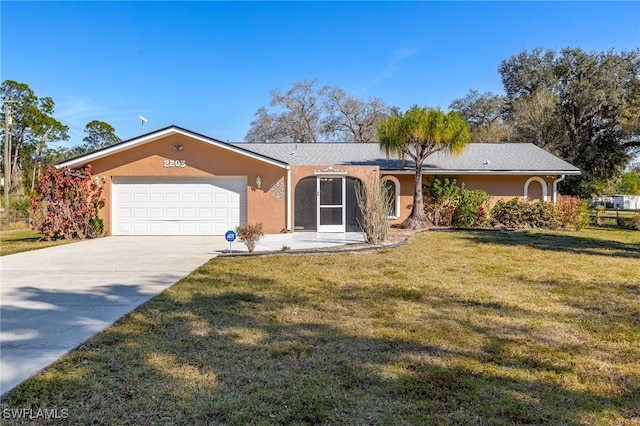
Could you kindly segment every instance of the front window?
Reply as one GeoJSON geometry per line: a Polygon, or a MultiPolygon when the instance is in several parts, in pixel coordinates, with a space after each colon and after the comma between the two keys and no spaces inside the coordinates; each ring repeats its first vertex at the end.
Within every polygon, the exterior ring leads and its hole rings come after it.
{"type": "Polygon", "coordinates": [[[391,176],[387,176],[382,179],[382,184],[385,189],[389,195],[390,202],[389,209],[389,219],[395,219],[399,217],[400,209],[400,194],[399,187],[400,189],[399,181],[395,177],[391,176]]]}

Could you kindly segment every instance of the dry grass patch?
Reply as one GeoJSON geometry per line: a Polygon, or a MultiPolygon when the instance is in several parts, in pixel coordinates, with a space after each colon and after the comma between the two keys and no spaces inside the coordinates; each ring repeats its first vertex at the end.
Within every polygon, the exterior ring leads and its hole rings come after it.
{"type": "Polygon", "coordinates": [[[640,232],[591,229],[573,233],[529,232],[428,232],[417,237],[407,246],[374,252],[214,259],[48,369],[16,388],[2,407],[66,407],[74,424],[640,424],[640,232]]]}

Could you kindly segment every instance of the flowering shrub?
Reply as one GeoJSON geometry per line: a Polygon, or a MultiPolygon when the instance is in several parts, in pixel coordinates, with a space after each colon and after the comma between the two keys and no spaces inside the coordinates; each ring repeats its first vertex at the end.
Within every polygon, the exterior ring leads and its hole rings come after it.
{"type": "Polygon", "coordinates": [[[563,227],[573,226],[578,230],[579,230],[588,225],[589,221],[588,204],[581,201],[578,197],[570,196],[564,196],[560,195],[557,200],[556,207],[563,227]]]}
{"type": "Polygon", "coordinates": [[[457,206],[455,201],[451,200],[447,200],[439,204],[431,203],[433,204],[425,204],[425,213],[428,220],[436,226],[451,226],[452,218],[457,206]]]}
{"type": "Polygon", "coordinates": [[[462,189],[459,193],[457,205],[452,216],[452,225],[460,227],[480,227],[486,224],[488,217],[488,204],[489,196],[484,190],[470,190],[462,189]]]}
{"type": "Polygon", "coordinates": [[[262,223],[255,224],[247,224],[238,226],[236,229],[237,236],[239,241],[244,243],[247,247],[249,252],[253,252],[258,242],[264,235],[262,228],[262,223]]]}
{"type": "Polygon", "coordinates": [[[431,186],[426,187],[425,196],[431,199],[431,203],[425,203],[425,213],[429,221],[437,226],[478,227],[486,225],[489,211],[489,194],[481,190],[469,190],[457,186],[457,180],[446,178],[442,180],[436,177],[432,181],[431,186]]]}
{"type": "Polygon", "coordinates": [[[100,198],[101,188],[93,182],[90,164],[83,170],[72,171],[67,167],[59,169],[52,166],[43,172],[36,188],[36,194],[31,199],[31,209],[32,215],[31,224],[32,228],[39,231],[45,240],[96,238],[102,231],[102,222],[98,217],[97,211],[104,205],[104,200],[100,198]]]}
{"type": "Polygon", "coordinates": [[[427,191],[424,195],[432,201],[425,203],[425,213],[428,220],[436,226],[450,226],[452,222],[452,218],[458,204],[461,188],[456,185],[457,181],[455,178],[450,179],[445,177],[442,181],[437,177],[433,179],[430,187],[426,187],[427,191]]]}

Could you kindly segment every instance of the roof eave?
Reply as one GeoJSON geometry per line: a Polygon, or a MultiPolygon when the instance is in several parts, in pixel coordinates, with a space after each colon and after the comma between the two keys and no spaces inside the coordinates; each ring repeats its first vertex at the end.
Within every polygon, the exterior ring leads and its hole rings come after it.
{"type": "MultiPolygon", "coordinates": [[[[577,170],[488,170],[466,169],[422,169],[423,174],[457,175],[581,175],[581,171],[577,170]]],[[[381,169],[381,172],[385,173],[402,174],[414,174],[416,170],[410,169],[381,169]]]]}
{"type": "Polygon", "coordinates": [[[186,130],[176,126],[171,126],[106,148],[57,164],[57,168],[67,167],[75,168],[84,166],[95,160],[109,156],[130,149],[134,147],[143,145],[173,134],[179,134],[237,153],[286,169],[290,169],[290,165],[286,163],[233,145],[186,130]]]}

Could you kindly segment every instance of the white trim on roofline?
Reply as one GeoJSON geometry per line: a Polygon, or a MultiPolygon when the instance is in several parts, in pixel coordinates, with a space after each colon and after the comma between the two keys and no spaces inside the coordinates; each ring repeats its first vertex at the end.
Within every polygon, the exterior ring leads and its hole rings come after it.
{"type": "Polygon", "coordinates": [[[112,155],[130,149],[134,147],[143,145],[173,134],[179,134],[197,140],[261,161],[286,169],[291,169],[290,165],[274,159],[269,158],[224,142],[209,138],[180,128],[175,126],[171,126],[115,145],[101,150],[59,163],[56,167],[67,167],[74,168],[86,165],[92,161],[112,155]]]}
{"type": "MultiPolygon", "coordinates": [[[[446,169],[423,169],[423,174],[454,175],[580,175],[581,171],[571,170],[472,170],[458,169],[454,170],[446,169]]],[[[415,170],[395,170],[383,169],[379,172],[387,174],[414,174],[415,170]]]]}

